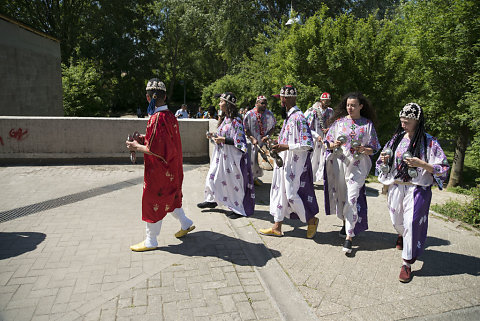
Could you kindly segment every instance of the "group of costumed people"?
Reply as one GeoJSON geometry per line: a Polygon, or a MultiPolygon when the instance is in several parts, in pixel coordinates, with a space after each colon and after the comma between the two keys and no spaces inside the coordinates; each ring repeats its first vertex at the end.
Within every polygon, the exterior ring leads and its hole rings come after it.
{"type": "MultiPolygon", "coordinates": [[[[263,173],[258,161],[262,148],[267,144],[271,153],[281,160],[273,162],[273,175],[270,192],[270,213],[273,217],[273,227],[258,230],[261,235],[283,237],[282,224],[285,218],[298,219],[307,225],[306,238],[313,238],[317,232],[319,208],[313,182],[323,182],[325,211],[327,215],[334,214],[343,222],[339,235],[345,239],[342,249],[346,254],[352,253],[353,237],[368,229],[367,206],[365,180],[372,166],[373,155],[381,151],[375,166],[379,181],[387,187],[387,201],[392,223],[398,235],[395,247],[402,251],[402,264],[399,280],[405,283],[411,281],[411,266],[425,248],[432,185],[436,185],[441,189],[449,168],[446,157],[437,140],[425,132],[425,117],[423,109],[417,103],[408,103],[399,111],[399,124],[392,137],[382,150],[374,125],[376,121],[375,111],[366,97],[358,92],[346,94],[335,109],[330,108],[331,94],[323,93],[318,101],[304,113],[296,106],[297,90],[288,84],[275,97],[280,99],[283,125],[277,139],[273,141],[276,120],[272,112],[267,109],[267,97],[258,95],[254,108],[246,113],[242,121],[237,108],[237,97],[229,91],[219,95],[219,116],[217,133],[207,133],[207,138],[215,145],[205,183],[205,198],[197,206],[202,209],[213,208],[222,205],[229,209],[228,217],[235,218],[253,215],[255,204],[255,185],[260,186],[263,173]]],[[[162,221],[168,212],[180,221],[181,229],[174,235],[180,239],[196,227],[182,209],[182,183],[183,179],[181,142],[177,120],[165,104],[165,85],[155,77],[147,83],[146,94],[150,117],[145,135],[140,135],[139,139],[126,142],[129,151],[145,153],[145,173],[142,202],[142,218],[146,223],[146,240],[130,247],[132,251],[156,250],[162,221]]]]}

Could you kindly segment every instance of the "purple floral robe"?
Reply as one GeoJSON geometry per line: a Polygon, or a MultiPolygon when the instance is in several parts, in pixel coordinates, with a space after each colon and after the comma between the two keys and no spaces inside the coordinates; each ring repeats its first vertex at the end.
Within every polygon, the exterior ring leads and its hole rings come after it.
{"type": "Polygon", "coordinates": [[[270,192],[270,213],[274,218],[275,222],[281,222],[285,217],[293,219],[299,219],[305,223],[317,214],[319,210],[318,205],[313,186],[313,177],[310,158],[311,151],[313,147],[313,142],[310,130],[307,124],[306,119],[302,112],[295,106],[290,109],[278,138],[278,144],[288,144],[289,149],[279,153],[284,163],[283,167],[275,166],[273,173],[272,184],[270,192]]]}
{"type": "Polygon", "coordinates": [[[216,145],[211,159],[210,168],[206,178],[205,196],[205,200],[209,202],[216,202],[226,206],[235,213],[245,216],[253,215],[255,202],[255,195],[250,160],[247,153],[247,147],[243,124],[240,118],[231,119],[226,117],[219,127],[217,132],[218,136],[228,137],[233,138],[234,145],[230,145],[222,144],[216,145]]]}
{"type": "Polygon", "coordinates": [[[327,215],[336,214],[340,219],[345,220],[346,234],[352,237],[365,230],[368,229],[367,208],[365,189],[365,180],[372,165],[371,157],[363,154],[356,160],[353,156],[354,152],[351,146],[353,140],[359,140],[363,146],[372,148],[375,154],[381,147],[374,127],[372,121],[363,117],[359,119],[355,120],[345,117],[336,120],[329,129],[324,141],[332,144],[342,135],[346,136],[347,141],[341,148],[340,152],[327,151],[327,155],[325,169],[325,185],[324,189],[325,199],[325,210],[327,215]]]}
{"type": "MultiPolygon", "coordinates": [[[[417,168],[417,172],[418,176],[405,183],[395,178],[402,162],[402,155],[407,151],[410,141],[409,137],[403,137],[393,154],[394,160],[392,167],[388,173],[383,173],[380,169],[382,162],[380,156],[376,163],[376,172],[378,176],[378,180],[383,184],[389,186],[388,191],[387,202],[392,223],[398,234],[403,236],[403,243],[402,258],[406,260],[414,260],[423,253],[424,248],[427,235],[429,209],[432,195],[431,186],[435,184],[441,189],[447,177],[449,167],[447,159],[438,141],[430,135],[426,134],[427,150],[421,149],[420,158],[433,166],[433,174],[422,168],[417,168]]],[[[394,137],[386,145],[384,149],[392,146],[394,137]]]]}

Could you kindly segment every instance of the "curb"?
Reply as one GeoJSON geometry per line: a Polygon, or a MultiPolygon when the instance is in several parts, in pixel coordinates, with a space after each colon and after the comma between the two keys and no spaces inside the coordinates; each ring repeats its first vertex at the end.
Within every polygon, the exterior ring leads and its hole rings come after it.
{"type": "Polygon", "coordinates": [[[271,297],[273,303],[282,320],[295,321],[300,321],[319,320],[311,307],[307,303],[303,296],[296,287],[278,262],[273,256],[250,222],[245,223],[246,217],[242,220],[232,221],[226,220],[238,239],[239,238],[253,245],[245,245],[244,251],[266,291],[267,295],[271,297]],[[265,266],[260,266],[254,262],[265,261],[265,258],[269,258],[265,266]],[[253,246],[255,244],[260,244],[264,245],[263,249],[253,246]]]}

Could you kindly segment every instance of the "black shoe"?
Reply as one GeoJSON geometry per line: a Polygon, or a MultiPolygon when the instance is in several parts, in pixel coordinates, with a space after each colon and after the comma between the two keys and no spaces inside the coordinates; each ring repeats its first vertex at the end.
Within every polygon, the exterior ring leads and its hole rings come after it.
{"type": "Polygon", "coordinates": [[[243,216],[232,211],[232,212],[227,213],[226,216],[231,219],[237,219],[243,217],[243,216]]]}
{"type": "Polygon", "coordinates": [[[218,204],[215,202],[208,202],[204,201],[206,202],[198,203],[197,206],[199,208],[215,208],[218,204]]]}
{"type": "Polygon", "coordinates": [[[348,254],[352,252],[352,241],[350,240],[345,240],[345,242],[343,246],[343,252],[347,252],[345,253],[348,254]]]}
{"type": "Polygon", "coordinates": [[[344,225],[341,230],[339,232],[339,236],[343,238],[347,237],[346,236],[346,232],[345,227],[344,225]]]}

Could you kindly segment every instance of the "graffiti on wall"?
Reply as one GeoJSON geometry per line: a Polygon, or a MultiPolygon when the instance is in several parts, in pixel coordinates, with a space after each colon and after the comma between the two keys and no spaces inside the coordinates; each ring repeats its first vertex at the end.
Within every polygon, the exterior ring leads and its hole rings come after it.
{"type": "MultiPolygon", "coordinates": [[[[9,132],[9,137],[18,141],[21,141],[27,138],[28,136],[28,129],[25,129],[25,130],[21,128],[15,129],[17,128],[12,128],[9,132]]],[[[5,145],[4,141],[2,136],[0,136],[0,145],[3,146],[5,145]]]]}
{"type": "Polygon", "coordinates": [[[14,128],[12,128],[9,133],[10,137],[15,139],[18,141],[20,141],[24,139],[28,136],[28,129],[24,130],[22,128],[18,128],[16,131],[14,128]]]}

